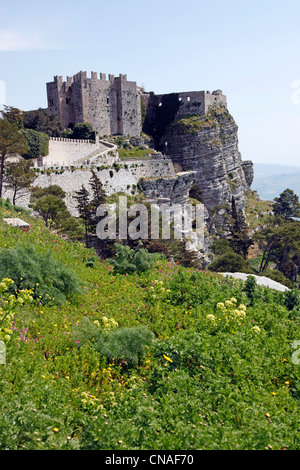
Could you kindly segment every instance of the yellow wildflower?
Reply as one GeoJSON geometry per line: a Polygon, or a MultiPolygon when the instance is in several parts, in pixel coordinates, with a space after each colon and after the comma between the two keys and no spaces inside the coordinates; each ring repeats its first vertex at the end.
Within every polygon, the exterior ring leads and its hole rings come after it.
{"type": "Polygon", "coordinates": [[[260,328],[257,326],[255,326],[251,329],[253,330],[257,333],[260,333],[260,328]]]}
{"type": "Polygon", "coordinates": [[[164,359],[170,362],[173,362],[173,360],[164,354],[163,353],[163,357],[166,358],[164,359]]]}
{"type": "Polygon", "coordinates": [[[215,320],[215,316],[211,314],[208,314],[206,317],[207,320],[214,322],[215,320]]]}
{"type": "Polygon", "coordinates": [[[218,304],[217,302],[217,308],[220,309],[224,309],[225,307],[224,303],[223,302],[219,302],[218,304]]]}

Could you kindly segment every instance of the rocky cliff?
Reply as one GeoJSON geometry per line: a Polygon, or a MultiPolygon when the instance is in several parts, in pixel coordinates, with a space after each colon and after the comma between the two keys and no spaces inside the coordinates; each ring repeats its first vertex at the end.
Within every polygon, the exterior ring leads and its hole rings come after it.
{"type": "Polygon", "coordinates": [[[249,189],[253,180],[253,166],[251,161],[242,161],[238,146],[238,127],[233,118],[228,111],[227,107],[220,104],[210,108],[205,115],[193,115],[181,117],[170,124],[166,132],[159,142],[161,150],[167,149],[168,157],[172,159],[177,171],[195,171],[194,188],[199,199],[209,210],[219,205],[230,204],[234,195],[237,207],[243,210],[246,203],[246,193],[249,189]]]}

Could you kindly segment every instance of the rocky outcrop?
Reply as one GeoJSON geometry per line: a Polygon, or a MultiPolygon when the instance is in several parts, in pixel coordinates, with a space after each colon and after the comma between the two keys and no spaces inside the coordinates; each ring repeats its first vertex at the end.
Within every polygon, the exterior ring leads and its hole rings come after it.
{"type": "Polygon", "coordinates": [[[167,141],[168,156],[173,162],[178,171],[195,171],[194,185],[198,193],[198,197],[208,210],[212,209],[219,205],[230,204],[234,195],[237,208],[243,210],[246,203],[246,194],[253,180],[253,169],[252,162],[242,162],[238,146],[238,126],[224,105],[218,105],[215,107],[211,107],[205,115],[197,115],[182,117],[174,121],[169,127],[166,133],[161,140],[161,148],[165,148],[167,141]]]}
{"type": "Polygon", "coordinates": [[[248,160],[247,161],[243,161],[242,164],[245,175],[246,181],[249,187],[251,187],[252,184],[254,179],[254,173],[253,162],[248,160]]]}
{"type": "Polygon", "coordinates": [[[157,178],[148,178],[140,180],[140,186],[143,191],[144,195],[147,200],[151,200],[159,202],[164,200],[169,202],[172,204],[185,204],[189,202],[189,195],[196,173],[192,171],[190,172],[182,172],[173,177],[157,178]]]}

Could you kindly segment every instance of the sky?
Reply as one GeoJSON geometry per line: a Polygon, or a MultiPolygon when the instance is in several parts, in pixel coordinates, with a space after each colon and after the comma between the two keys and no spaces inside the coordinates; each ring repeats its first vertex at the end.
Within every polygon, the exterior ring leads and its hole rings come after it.
{"type": "Polygon", "coordinates": [[[80,71],[94,72],[118,75],[127,74],[128,80],[135,81],[147,91],[153,91],[158,94],[189,91],[221,89],[227,97],[228,108],[239,128],[239,147],[243,160],[251,160],[255,163],[268,163],[300,166],[300,0],[251,0],[209,0],[155,0],[141,2],[137,0],[96,0],[72,1],[0,0],[0,107],[4,104],[27,110],[47,107],[46,83],[52,81],[54,75],[71,76],[80,71]]]}

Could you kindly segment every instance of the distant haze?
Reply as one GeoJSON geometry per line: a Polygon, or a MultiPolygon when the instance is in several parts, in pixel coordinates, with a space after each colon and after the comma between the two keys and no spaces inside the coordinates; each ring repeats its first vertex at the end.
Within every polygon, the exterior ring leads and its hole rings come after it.
{"type": "Polygon", "coordinates": [[[254,163],[254,180],[252,185],[252,189],[257,191],[262,200],[272,200],[280,195],[281,192],[288,188],[292,190],[300,197],[300,166],[294,166],[263,164],[254,163]]]}

